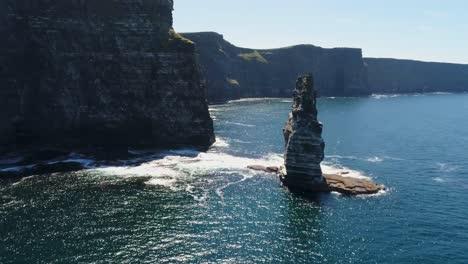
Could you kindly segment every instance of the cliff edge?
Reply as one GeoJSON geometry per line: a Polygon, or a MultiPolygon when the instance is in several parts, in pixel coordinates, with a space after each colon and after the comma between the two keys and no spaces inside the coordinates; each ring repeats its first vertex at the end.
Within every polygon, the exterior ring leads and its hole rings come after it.
{"type": "Polygon", "coordinates": [[[46,1],[8,0],[0,2],[0,35],[4,38],[0,43],[0,150],[37,146],[82,147],[96,146],[113,147],[183,146],[188,145],[206,147],[214,142],[213,125],[208,111],[205,88],[201,82],[193,43],[177,34],[172,29],[173,0],[154,0],[46,1]]]}
{"type": "Polygon", "coordinates": [[[314,72],[316,87],[319,96],[352,96],[371,95],[367,83],[367,70],[363,61],[361,49],[343,48],[326,49],[311,45],[300,45],[276,49],[257,50],[237,47],[226,41],[222,35],[212,32],[201,32],[199,33],[183,33],[182,35],[196,43],[203,75],[206,80],[209,101],[214,102],[221,102],[233,99],[263,97],[282,97],[289,98],[293,92],[294,80],[301,74],[305,72],[314,72]]]}

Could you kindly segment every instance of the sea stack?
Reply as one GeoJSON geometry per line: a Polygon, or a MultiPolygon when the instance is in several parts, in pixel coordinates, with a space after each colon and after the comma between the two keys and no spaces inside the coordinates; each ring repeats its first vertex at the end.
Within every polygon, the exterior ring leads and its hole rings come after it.
{"type": "Polygon", "coordinates": [[[324,151],[325,145],[322,136],[322,125],[317,118],[317,112],[316,101],[317,95],[314,86],[313,76],[309,74],[298,78],[294,92],[294,99],[291,113],[284,129],[284,134],[286,146],[285,159],[285,171],[281,176],[282,183],[292,189],[310,192],[318,192],[327,190],[327,186],[320,165],[324,158],[324,151]]]}
{"type": "Polygon", "coordinates": [[[294,93],[294,99],[291,113],[283,131],[286,145],[283,167],[270,167],[259,165],[249,165],[248,169],[278,174],[284,186],[288,187],[292,191],[302,193],[335,192],[347,195],[353,195],[376,194],[387,189],[383,185],[377,184],[368,179],[348,177],[349,172],[345,171],[338,172],[335,174],[322,174],[321,163],[324,158],[324,154],[325,144],[322,138],[322,125],[317,118],[317,108],[316,104],[317,94],[314,88],[314,81],[312,75],[311,74],[300,77],[297,81],[294,93]]]}

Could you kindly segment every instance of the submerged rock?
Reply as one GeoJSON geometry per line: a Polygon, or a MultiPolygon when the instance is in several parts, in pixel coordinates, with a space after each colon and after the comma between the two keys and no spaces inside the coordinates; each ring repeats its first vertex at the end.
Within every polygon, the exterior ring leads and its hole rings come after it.
{"type": "Polygon", "coordinates": [[[287,186],[293,189],[298,189],[306,191],[322,191],[326,190],[326,185],[320,165],[324,158],[324,149],[325,145],[321,135],[322,133],[322,124],[318,121],[317,117],[316,98],[317,96],[313,86],[313,78],[310,74],[298,78],[294,95],[294,100],[291,113],[284,129],[284,136],[286,145],[285,160],[285,168],[286,172],[281,178],[283,183],[287,186]]]}

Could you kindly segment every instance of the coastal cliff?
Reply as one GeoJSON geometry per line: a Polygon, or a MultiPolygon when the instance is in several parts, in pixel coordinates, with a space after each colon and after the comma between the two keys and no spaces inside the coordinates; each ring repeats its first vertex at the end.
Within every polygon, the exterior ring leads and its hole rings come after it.
{"type": "Polygon", "coordinates": [[[201,81],[193,43],[174,32],[172,28],[173,0],[155,0],[43,1],[9,0],[0,2],[0,34],[3,39],[0,43],[0,150],[37,146],[83,147],[94,146],[114,147],[183,146],[187,145],[205,147],[214,143],[213,124],[208,111],[205,88],[201,81]]]}
{"type": "Polygon", "coordinates": [[[183,36],[195,42],[198,50],[202,71],[208,88],[208,97],[211,102],[221,102],[234,99],[254,97],[290,97],[292,93],[293,81],[299,75],[305,72],[315,72],[316,88],[319,96],[351,96],[368,95],[372,92],[368,91],[367,80],[367,71],[362,58],[362,53],[360,49],[342,48],[326,49],[310,45],[301,45],[278,49],[262,50],[256,50],[236,47],[224,39],[222,35],[212,32],[203,32],[199,33],[182,33],[183,36]]]}
{"type": "Polygon", "coordinates": [[[392,59],[364,58],[365,62],[368,66],[369,85],[373,93],[419,93],[442,92],[468,92],[468,65],[444,63],[425,62],[419,61],[392,59]]]}
{"type": "Polygon", "coordinates": [[[326,185],[320,165],[324,158],[324,152],[325,144],[322,138],[322,124],[317,120],[316,93],[313,86],[314,82],[312,75],[301,76],[297,81],[296,88],[294,91],[292,111],[284,129],[284,136],[286,145],[285,160],[284,164],[286,171],[282,178],[282,182],[289,188],[315,192],[326,190],[326,185]]]}

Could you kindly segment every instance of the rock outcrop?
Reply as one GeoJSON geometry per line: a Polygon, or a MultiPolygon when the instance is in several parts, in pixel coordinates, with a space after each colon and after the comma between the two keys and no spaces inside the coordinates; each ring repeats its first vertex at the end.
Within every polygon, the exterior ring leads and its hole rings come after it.
{"type": "Polygon", "coordinates": [[[347,195],[370,194],[375,194],[385,189],[384,185],[379,185],[369,180],[343,176],[350,172],[341,172],[337,174],[322,174],[321,163],[324,158],[324,152],[325,146],[322,136],[322,125],[317,118],[316,92],[314,89],[314,83],[312,75],[306,75],[301,77],[297,80],[296,87],[294,91],[294,99],[291,113],[283,131],[286,145],[286,149],[284,159],[284,166],[277,167],[273,166],[251,165],[247,166],[248,169],[278,174],[283,185],[294,191],[302,193],[335,192],[347,195]]]}
{"type": "Polygon", "coordinates": [[[173,0],[150,0],[48,1],[6,0],[0,2],[0,34],[2,38],[0,45],[0,150],[15,147],[36,146],[84,147],[89,146],[120,147],[177,146],[190,145],[206,147],[214,142],[213,125],[208,111],[205,88],[201,82],[193,43],[177,34],[172,29],[173,0]]]}
{"type": "Polygon", "coordinates": [[[256,50],[236,47],[224,39],[222,35],[211,32],[203,32],[201,33],[184,33],[183,36],[195,42],[200,58],[200,62],[203,74],[206,80],[209,101],[216,102],[243,98],[266,97],[291,97],[294,81],[297,76],[305,72],[314,72],[317,93],[321,96],[358,96],[371,94],[367,85],[367,70],[363,61],[361,49],[344,48],[326,49],[310,45],[301,45],[278,49],[256,50]]]}
{"type": "Polygon", "coordinates": [[[444,63],[439,63],[405,60],[391,59],[365,58],[364,60],[368,67],[368,71],[369,85],[372,93],[381,94],[417,93],[448,92],[468,92],[468,65],[444,63]]]}
{"type": "MultiPolygon", "coordinates": [[[[337,174],[323,174],[324,182],[325,180],[324,188],[319,191],[326,192],[335,192],[346,195],[367,195],[376,194],[387,189],[384,185],[377,184],[369,180],[344,176],[347,173],[344,171],[337,174]]],[[[285,174],[285,173],[281,171],[281,167],[277,167],[271,166],[268,167],[260,165],[251,165],[246,168],[251,170],[258,171],[262,171],[268,173],[274,173],[279,174],[281,180],[285,174]]],[[[308,191],[307,189],[299,188],[294,188],[294,190],[298,190],[307,193],[308,191]]]]}
{"type": "Polygon", "coordinates": [[[336,192],[347,195],[363,195],[376,194],[382,191],[386,190],[385,186],[377,184],[369,180],[363,179],[354,178],[336,174],[323,174],[328,188],[330,192],[336,192]]]}
{"type": "Polygon", "coordinates": [[[326,189],[326,185],[322,173],[320,165],[324,158],[324,149],[325,145],[321,135],[322,133],[322,125],[317,119],[316,94],[313,85],[313,77],[310,75],[300,77],[297,81],[294,93],[294,100],[291,113],[284,129],[284,136],[286,145],[285,160],[285,168],[286,172],[282,179],[283,183],[287,186],[294,189],[300,189],[306,191],[322,191],[326,189]]]}

